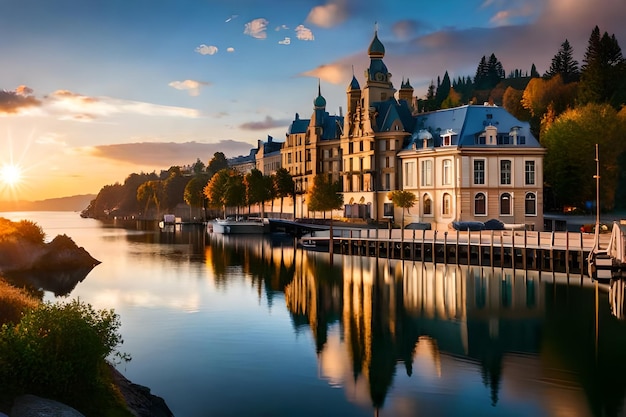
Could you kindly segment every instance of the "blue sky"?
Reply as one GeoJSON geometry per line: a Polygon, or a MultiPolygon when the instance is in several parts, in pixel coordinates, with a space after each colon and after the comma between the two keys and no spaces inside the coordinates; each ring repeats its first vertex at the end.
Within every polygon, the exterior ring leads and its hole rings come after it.
{"type": "Polygon", "coordinates": [[[228,2],[208,0],[0,0],[0,49],[3,55],[0,78],[0,142],[7,151],[0,155],[0,164],[19,164],[23,172],[22,184],[11,187],[0,185],[0,199],[37,199],[98,192],[103,185],[122,182],[130,172],[148,172],[201,159],[206,163],[217,150],[231,156],[246,154],[257,141],[270,135],[281,141],[296,112],[306,118],[310,117],[319,79],[331,115],[346,105],[345,91],[353,72],[361,84],[368,61],[366,52],[376,27],[386,50],[385,61],[397,89],[403,78],[409,78],[417,96],[424,96],[428,83],[447,70],[451,76],[473,76],[481,56],[495,53],[507,72],[518,68],[528,72],[533,62],[542,74],[566,37],[572,45],[577,59],[581,61],[593,26],[616,35],[621,47],[626,47],[626,5],[623,0],[445,0],[441,1],[295,0],[232,0],[228,2]]]}

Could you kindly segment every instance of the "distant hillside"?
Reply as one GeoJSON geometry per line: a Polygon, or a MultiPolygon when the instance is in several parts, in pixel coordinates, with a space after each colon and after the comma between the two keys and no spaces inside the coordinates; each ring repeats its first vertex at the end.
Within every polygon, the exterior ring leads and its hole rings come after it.
{"type": "Polygon", "coordinates": [[[96,196],[95,194],[87,194],[85,195],[80,195],[35,201],[0,201],[0,211],[4,212],[9,211],[83,211],[96,196]]]}

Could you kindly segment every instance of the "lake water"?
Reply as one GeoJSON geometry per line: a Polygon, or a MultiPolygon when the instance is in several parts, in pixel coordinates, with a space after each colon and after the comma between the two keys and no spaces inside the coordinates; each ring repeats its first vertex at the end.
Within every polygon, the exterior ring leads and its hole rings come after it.
{"type": "Polygon", "coordinates": [[[150,387],[154,394],[162,396],[177,417],[229,416],[622,416],[626,384],[626,323],[623,318],[624,285],[621,281],[608,285],[592,283],[588,277],[530,271],[428,264],[336,255],[295,250],[291,238],[234,237],[209,234],[197,227],[175,231],[143,230],[134,223],[121,225],[80,218],[77,213],[32,212],[0,214],[12,220],[30,219],[42,226],[49,239],[64,233],[102,262],[67,295],[57,296],[46,290],[45,300],[64,301],[77,297],[99,309],[113,308],[121,317],[124,341],[121,350],[132,355],[132,361],[118,367],[133,382],[150,387]]]}

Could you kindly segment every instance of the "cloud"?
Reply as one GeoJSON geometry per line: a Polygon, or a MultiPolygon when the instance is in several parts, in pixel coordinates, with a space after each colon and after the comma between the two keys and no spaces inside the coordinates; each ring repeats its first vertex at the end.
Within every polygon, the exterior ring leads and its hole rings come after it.
{"type": "Polygon", "coordinates": [[[289,29],[287,25],[283,24],[284,25],[281,25],[275,28],[275,31],[287,30],[289,29]]]}
{"type": "Polygon", "coordinates": [[[215,46],[210,46],[203,44],[202,44],[195,48],[195,52],[196,52],[202,55],[213,55],[217,53],[219,49],[215,46]]]}
{"type": "Polygon", "coordinates": [[[251,36],[257,39],[266,39],[267,35],[266,31],[269,21],[263,18],[259,18],[251,21],[245,24],[244,34],[251,36]]]}
{"type": "Polygon", "coordinates": [[[267,116],[264,121],[256,122],[252,122],[244,123],[239,126],[241,129],[248,130],[263,130],[270,129],[283,126],[287,127],[291,121],[287,120],[275,120],[269,116],[267,116]]]}
{"type": "Polygon", "coordinates": [[[77,120],[92,120],[99,117],[128,114],[134,114],[150,116],[160,116],[194,118],[201,116],[197,110],[188,108],[158,105],[150,103],[111,98],[107,97],[92,97],[79,94],[66,90],[58,90],[43,98],[43,104],[45,109],[49,114],[58,116],[61,118],[71,118],[77,120]]]}
{"type": "Polygon", "coordinates": [[[235,48],[231,47],[229,47],[225,50],[230,53],[231,53],[235,51],[235,48]]]}
{"type": "Polygon", "coordinates": [[[490,22],[498,26],[511,25],[516,18],[526,18],[531,17],[537,14],[539,10],[540,5],[535,5],[531,3],[523,3],[520,7],[516,8],[511,8],[498,11],[490,20],[490,22]]]}
{"type": "MultiPolygon", "coordinates": [[[[585,52],[592,29],[597,24],[602,32],[614,33],[623,48],[626,43],[626,9],[623,5],[623,0],[603,0],[604,7],[598,7],[598,0],[524,0],[527,4],[527,10],[518,0],[490,0],[483,3],[493,15],[502,10],[517,10],[516,24],[473,27],[458,29],[447,27],[434,31],[425,32],[426,27],[419,29],[407,38],[402,37],[383,41],[386,49],[385,63],[393,75],[392,81],[397,88],[402,78],[409,78],[417,96],[425,95],[429,82],[448,71],[451,77],[466,76],[474,77],[481,56],[493,53],[502,63],[507,74],[516,69],[529,72],[533,62],[541,74],[547,70],[553,57],[566,37],[574,49],[574,58],[581,63],[585,52]],[[529,15],[520,21],[522,15],[529,15]]],[[[354,72],[362,86],[364,82],[362,74],[370,63],[366,52],[369,39],[363,42],[362,51],[300,73],[301,76],[319,78],[328,82],[347,86],[354,72]]],[[[401,31],[395,35],[408,35],[417,25],[400,20],[392,27],[401,31]]],[[[384,37],[388,34],[379,32],[384,37]]]]}
{"type": "Polygon", "coordinates": [[[32,97],[33,90],[28,87],[22,85],[17,87],[14,91],[0,90],[0,114],[14,114],[23,113],[26,109],[40,106],[41,102],[33,96],[32,97]]]}
{"type": "Polygon", "coordinates": [[[312,41],[315,39],[313,34],[311,30],[307,28],[302,25],[298,25],[295,30],[297,34],[297,39],[307,41],[312,41]]]}
{"type": "Polygon", "coordinates": [[[100,158],[119,161],[136,165],[149,166],[157,169],[174,165],[194,163],[198,157],[203,161],[209,161],[215,152],[223,152],[227,157],[231,157],[248,153],[252,147],[250,143],[234,140],[222,140],[215,143],[186,142],[182,143],[168,142],[169,143],[149,142],[114,144],[80,148],[76,148],[77,152],[100,158]]]}
{"type": "Polygon", "coordinates": [[[316,78],[335,84],[348,83],[351,76],[351,64],[338,62],[333,64],[322,65],[310,71],[300,74],[301,75],[316,78]]]}
{"type": "Polygon", "coordinates": [[[43,134],[36,139],[34,143],[41,145],[49,145],[60,148],[64,148],[67,147],[67,143],[61,139],[62,137],[60,134],[51,132],[47,132],[49,133],[43,134]]]}
{"type": "Polygon", "coordinates": [[[292,42],[291,41],[290,37],[286,37],[282,40],[277,42],[280,44],[284,45],[288,45],[292,42]]]}
{"type": "Polygon", "coordinates": [[[423,28],[428,27],[426,23],[411,19],[405,19],[395,22],[392,26],[392,30],[394,34],[398,39],[405,40],[409,39],[413,37],[419,33],[423,28]]]}
{"type": "Polygon", "coordinates": [[[345,6],[345,2],[339,2],[335,3],[329,3],[325,5],[313,7],[309,13],[305,21],[320,27],[328,28],[336,26],[346,20],[348,16],[348,11],[345,6]]]}
{"type": "Polygon", "coordinates": [[[226,24],[227,23],[237,18],[240,15],[233,14],[235,15],[232,15],[225,20],[226,24]]]}
{"type": "Polygon", "coordinates": [[[171,81],[168,85],[176,89],[181,90],[187,90],[190,96],[198,96],[200,93],[200,88],[203,86],[207,86],[211,83],[201,81],[191,80],[188,79],[183,81],[171,81]]]}

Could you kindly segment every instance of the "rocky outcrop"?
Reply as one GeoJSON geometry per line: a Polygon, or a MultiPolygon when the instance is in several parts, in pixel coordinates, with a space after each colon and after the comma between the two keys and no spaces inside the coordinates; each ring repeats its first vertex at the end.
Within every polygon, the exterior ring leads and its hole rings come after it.
{"type": "Polygon", "coordinates": [[[0,273],[33,270],[67,270],[87,267],[92,268],[101,263],[94,258],[83,248],[77,246],[71,238],[65,235],[57,235],[50,243],[44,244],[37,244],[26,241],[5,241],[0,244],[0,273]]]}
{"type": "Polygon", "coordinates": [[[10,417],[41,417],[45,416],[64,417],[85,417],[83,414],[68,406],[59,402],[52,400],[39,397],[32,395],[23,395],[16,398],[10,413],[10,417]]]}
{"type": "Polygon", "coordinates": [[[133,383],[127,379],[118,371],[113,367],[111,367],[113,379],[124,398],[130,411],[137,417],[173,417],[173,415],[163,398],[153,395],[147,387],[133,383]]]}

